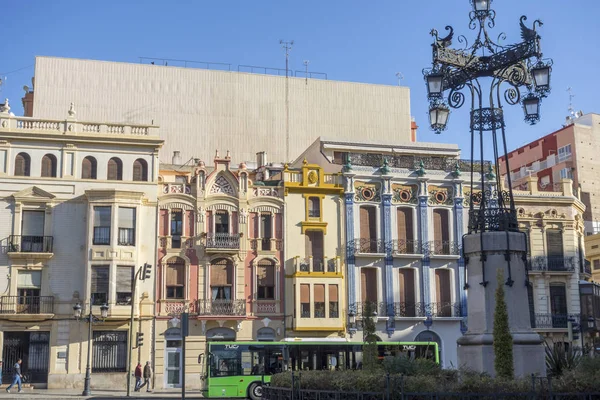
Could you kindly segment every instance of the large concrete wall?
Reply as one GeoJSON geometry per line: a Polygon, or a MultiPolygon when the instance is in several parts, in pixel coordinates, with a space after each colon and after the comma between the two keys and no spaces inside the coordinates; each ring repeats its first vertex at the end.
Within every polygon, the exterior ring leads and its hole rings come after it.
{"type": "Polygon", "coordinates": [[[37,57],[35,71],[34,118],[66,118],[70,103],[74,101],[78,120],[110,121],[159,125],[161,137],[167,141],[161,151],[161,161],[170,163],[172,152],[179,149],[184,163],[193,156],[210,161],[216,149],[230,150],[244,160],[254,160],[258,151],[268,151],[270,161],[292,160],[319,137],[360,141],[377,139],[398,142],[410,142],[410,110],[409,89],[405,87],[366,84],[299,78],[289,78],[289,154],[286,155],[286,105],[285,98],[286,78],[278,76],[150,65],[45,57],[37,57]]]}

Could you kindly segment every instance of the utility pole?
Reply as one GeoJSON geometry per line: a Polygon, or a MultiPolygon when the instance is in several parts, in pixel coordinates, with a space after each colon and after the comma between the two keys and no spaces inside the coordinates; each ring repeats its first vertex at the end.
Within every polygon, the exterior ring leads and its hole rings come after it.
{"type": "Polygon", "coordinates": [[[308,83],[308,74],[309,74],[308,70],[308,66],[310,62],[309,60],[304,60],[303,63],[305,67],[305,80],[306,86],[308,83]]]}
{"type": "Polygon", "coordinates": [[[286,146],[285,157],[287,163],[289,160],[289,149],[290,145],[289,128],[289,54],[295,41],[288,41],[280,40],[280,44],[285,51],[286,62],[285,63],[286,76],[285,85],[285,99],[286,121],[286,141],[285,148],[286,146]]]}

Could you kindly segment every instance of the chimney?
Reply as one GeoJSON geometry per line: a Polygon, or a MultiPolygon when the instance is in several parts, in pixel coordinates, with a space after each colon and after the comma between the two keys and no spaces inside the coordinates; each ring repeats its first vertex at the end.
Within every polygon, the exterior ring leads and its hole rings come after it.
{"type": "Polygon", "coordinates": [[[180,151],[175,151],[173,152],[172,163],[174,165],[181,165],[181,160],[180,151]]]}
{"type": "Polygon", "coordinates": [[[267,156],[265,151],[263,151],[261,152],[256,153],[257,157],[257,167],[259,168],[267,165],[267,156]]]}
{"type": "Polygon", "coordinates": [[[415,117],[411,117],[411,134],[410,141],[413,142],[417,142],[417,131],[418,127],[414,118],[415,117]]]}

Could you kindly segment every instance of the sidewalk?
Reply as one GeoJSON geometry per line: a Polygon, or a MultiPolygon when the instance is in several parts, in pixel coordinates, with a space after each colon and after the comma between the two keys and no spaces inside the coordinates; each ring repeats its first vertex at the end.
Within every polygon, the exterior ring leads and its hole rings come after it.
{"type": "MultiPolygon", "coordinates": [[[[160,390],[148,393],[144,391],[140,392],[132,392],[130,397],[126,397],[126,390],[92,390],[92,395],[87,397],[81,395],[81,389],[38,389],[24,388],[23,393],[19,393],[16,387],[12,389],[10,394],[6,392],[4,387],[0,389],[0,400],[9,399],[67,399],[71,400],[76,399],[94,399],[98,400],[107,399],[177,399],[181,398],[181,391],[173,390],[160,390]]],[[[203,399],[202,394],[198,391],[190,391],[186,393],[186,399],[203,399]]]]}

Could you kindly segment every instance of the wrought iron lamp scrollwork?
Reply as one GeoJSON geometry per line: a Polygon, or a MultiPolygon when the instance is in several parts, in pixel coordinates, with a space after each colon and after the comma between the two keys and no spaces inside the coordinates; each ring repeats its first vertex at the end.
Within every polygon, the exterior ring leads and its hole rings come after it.
{"type": "MultiPolygon", "coordinates": [[[[527,16],[520,17],[521,43],[503,44],[507,36],[502,32],[494,41],[488,31],[495,27],[496,12],[491,8],[492,0],[469,0],[471,5],[469,28],[477,33],[475,40],[470,46],[466,36],[460,35],[456,39],[464,48],[450,48],[455,40],[454,28],[446,25],[447,36],[441,37],[435,28],[430,32],[434,39],[432,46],[432,67],[423,70],[429,101],[429,116],[431,129],[438,134],[446,130],[451,110],[463,107],[470,93],[471,116],[470,120],[471,140],[471,193],[474,193],[473,175],[480,172],[483,195],[478,210],[474,210],[475,201],[470,202],[470,218],[477,219],[469,223],[470,231],[518,230],[509,174],[508,179],[508,192],[493,199],[485,197],[486,181],[500,188],[500,176],[497,166],[494,174],[486,174],[484,167],[484,132],[491,132],[494,159],[498,159],[501,152],[507,155],[503,104],[514,105],[520,104],[523,108],[525,121],[533,125],[539,121],[541,101],[550,93],[550,79],[553,60],[543,59],[540,43],[541,38],[537,30],[543,23],[536,19],[530,28],[525,24],[527,16]],[[479,135],[480,164],[475,163],[475,140],[479,135]],[[483,83],[484,78],[490,81],[489,87],[483,83]],[[481,170],[475,171],[477,164],[481,170]]],[[[507,171],[511,170],[506,157],[507,171]]]]}

